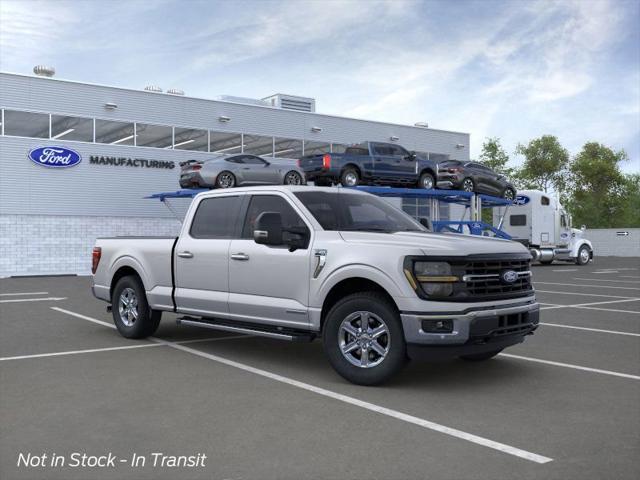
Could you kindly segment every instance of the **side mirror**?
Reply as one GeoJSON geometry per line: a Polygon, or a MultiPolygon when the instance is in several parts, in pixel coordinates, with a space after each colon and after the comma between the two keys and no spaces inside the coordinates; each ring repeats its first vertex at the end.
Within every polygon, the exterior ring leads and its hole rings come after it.
{"type": "Polygon", "coordinates": [[[582,225],[581,228],[582,231],[585,231],[586,229],[586,225],[582,225]]]}
{"type": "Polygon", "coordinates": [[[428,218],[424,217],[420,217],[418,222],[430,231],[433,231],[433,227],[431,222],[428,218]]]}
{"type": "Polygon", "coordinates": [[[253,234],[255,242],[259,244],[270,245],[274,246],[283,244],[283,235],[282,218],[279,212],[264,212],[258,216],[253,234]]]}
{"type": "Polygon", "coordinates": [[[407,160],[412,161],[416,159],[416,152],[414,151],[410,151],[408,156],[405,157],[407,160]]]}

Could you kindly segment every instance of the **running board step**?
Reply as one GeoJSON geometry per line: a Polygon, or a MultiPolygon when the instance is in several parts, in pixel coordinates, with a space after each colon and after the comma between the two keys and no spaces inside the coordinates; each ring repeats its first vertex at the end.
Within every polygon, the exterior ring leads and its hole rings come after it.
{"type": "Polygon", "coordinates": [[[205,320],[198,318],[185,316],[177,318],[176,322],[179,325],[185,325],[194,326],[230,332],[258,336],[296,342],[311,342],[315,338],[314,334],[310,333],[289,331],[285,329],[279,330],[275,328],[271,328],[260,325],[252,325],[242,324],[241,326],[215,322],[210,320],[205,320]]]}

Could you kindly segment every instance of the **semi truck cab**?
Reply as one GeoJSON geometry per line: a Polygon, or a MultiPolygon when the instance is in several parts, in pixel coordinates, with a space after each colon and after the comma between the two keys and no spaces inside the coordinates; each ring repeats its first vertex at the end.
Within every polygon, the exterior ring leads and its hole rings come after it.
{"type": "Polygon", "coordinates": [[[558,200],[545,192],[534,190],[525,190],[519,192],[512,207],[494,209],[494,224],[498,225],[502,219],[502,229],[508,233],[512,238],[528,247],[534,260],[544,264],[551,264],[554,260],[575,262],[579,265],[585,265],[593,259],[593,247],[590,241],[583,237],[587,228],[583,225],[580,229],[572,228],[572,221],[571,217],[558,200]]]}

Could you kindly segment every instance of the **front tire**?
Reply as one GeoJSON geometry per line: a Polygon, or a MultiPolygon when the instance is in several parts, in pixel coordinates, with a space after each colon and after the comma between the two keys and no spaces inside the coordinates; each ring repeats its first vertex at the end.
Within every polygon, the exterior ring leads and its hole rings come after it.
{"type": "Polygon", "coordinates": [[[493,358],[499,354],[504,349],[499,349],[497,350],[479,354],[464,355],[460,357],[463,360],[471,362],[476,362],[485,361],[493,358]]]}
{"type": "Polygon", "coordinates": [[[113,290],[111,301],[112,303],[112,314],[115,326],[123,337],[127,338],[136,339],[144,338],[153,335],[157,329],[161,319],[161,311],[152,311],[148,304],[144,288],[140,279],[136,276],[127,276],[120,279],[113,290]]]}
{"type": "Polygon", "coordinates": [[[347,187],[353,187],[357,186],[360,182],[360,177],[356,169],[349,167],[344,170],[341,175],[341,182],[342,186],[347,187]]]}
{"type": "Polygon", "coordinates": [[[234,175],[228,171],[224,171],[219,173],[216,179],[216,188],[233,188],[236,184],[236,179],[234,175]]]}
{"type": "Polygon", "coordinates": [[[511,187],[510,189],[509,187],[504,190],[503,195],[502,195],[505,200],[509,200],[511,201],[515,200],[515,196],[516,196],[515,192],[511,187]]]}
{"type": "Polygon", "coordinates": [[[360,385],[376,385],[384,382],[397,373],[406,363],[406,345],[399,315],[396,308],[378,292],[360,292],[348,296],[337,302],[327,314],[323,332],[323,347],[328,360],[337,373],[351,382],[360,385]]]}
{"type": "Polygon", "coordinates": [[[576,259],[576,264],[581,266],[589,263],[591,257],[589,248],[585,245],[582,245],[579,250],[576,259]]]}
{"type": "Polygon", "coordinates": [[[418,184],[419,188],[426,189],[430,190],[435,188],[435,181],[434,176],[430,173],[424,172],[420,177],[418,184]]]}

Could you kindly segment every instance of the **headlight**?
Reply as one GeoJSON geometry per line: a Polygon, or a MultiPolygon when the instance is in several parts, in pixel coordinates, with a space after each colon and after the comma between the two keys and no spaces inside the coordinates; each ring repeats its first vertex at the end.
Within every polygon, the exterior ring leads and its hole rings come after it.
{"type": "Polygon", "coordinates": [[[437,297],[445,297],[453,294],[453,283],[460,281],[457,276],[452,275],[450,263],[444,262],[439,262],[417,261],[413,263],[413,272],[404,271],[409,281],[415,289],[417,287],[416,282],[418,283],[426,295],[437,297]]]}

